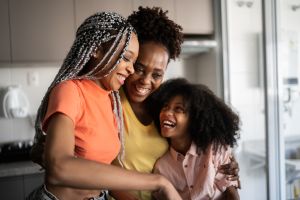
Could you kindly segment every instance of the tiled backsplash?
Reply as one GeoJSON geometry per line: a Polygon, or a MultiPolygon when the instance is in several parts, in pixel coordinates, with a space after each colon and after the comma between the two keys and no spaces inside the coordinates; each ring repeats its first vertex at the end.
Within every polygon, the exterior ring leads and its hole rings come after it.
{"type": "Polygon", "coordinates": [[[10,85],[20,85],[26,95],[27,95],[30,102],[30,110],[29,108],[30,117],[25,118],[13,119],[0,118],[0,143],[1,143],[19,140],[26,140],[33,139],[34,133],[34,128],[33,123],[36,112],[45,93],[49,85],[58,71],[60,64],[55,63],[47,64],[27,64],[15,64],[12,66],[11,64],[5,65],[0,63],[0,88],[6,87],[10,85]],[[32,81],[32,74],[36,80],[32,81]]]}

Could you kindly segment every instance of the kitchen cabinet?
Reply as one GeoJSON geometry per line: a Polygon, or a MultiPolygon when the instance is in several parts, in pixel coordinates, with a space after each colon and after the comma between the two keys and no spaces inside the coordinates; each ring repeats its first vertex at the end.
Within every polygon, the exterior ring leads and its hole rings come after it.
{"type": "Polygon", "coordinates": [[[10,52],[11,50],[10,45],[10,41],[9,22],[9,11],[8,6],[9,0],[1,0],[0,3],[0,28],[1,26],[0,33],[0,62],[10,62],[11,56],[10,52]]]}
{"type": "Polygon", "coordinates": [[[168,14],[169,18],[175,21],[183,27],[183,32],[186,34],[212,34],[214,30],[213,17],[213,4],[212,0],[184,0],[186,1],[178,0],[165,0],[161,1],[153,0],[133,0],[133,6],[134,10],[137,10],[138,6],[146,6],[150,7],[157,6],[169,11],[168,14]]]}
{"type": "Polygon", "coordinates": [[[13,0],[1,0],[0,3],[0,62],[10,62],[14,63],[21,62],[62,62],[69,50],[74,40],[77,27],[82,23],[84,19],[98,11],[114,11],[126,17],[138,9],[139,6],[146,6],[150,7],[157,6],[167,10],[169,18],[175,21],[182,26],[184,34],[194,34],[201,35],[213,34],[214,30],[213,21],[213,4],[212,0],[164,0],[160,1],[156,0],[88,0],[66,0],[62,1],[58,0],[29,0],[25,1],[13,0]]]}
{"type": "Polygon", "coordinates": [[[13,177],[8,177],[0,178],[0,195],[1,199],[8,200],[12,199],[10,200],[16,199],[16,200],[20,199],[24,199],[23,182],[23,177],[21,176],[15,176],[13,177]]]}
{"type": "Polygon", "coordinates": [[[25,197],[29,195],[33,190],[44,183],[44,174],[42,173],[38,173],[40,174],[36,174],[24,175],[23,177],[23,181],[24,195],[25,197]]]}
{"type": "Polygon", "coordinates": [[[120,14],[125,17],[127,17],[132,11],[132,0],[112,0],[114,1],[108,0],[88,0],[90,1],[82,0],[75,0],[75,4],[76,22],[76,27],[80,27],[79,26],[83,21],[85,19],[91,15],[97,12],[102,11],[113,11],[120,14]]]}
{"type": "Polygon", "coordinates": [[[165,0],[161,1],[153,0],[133,0],[133,9],[137,11],[139,6],[146,7],[160,7],[164,10],[168,10],[168,12],[167,16],[171,19],[176,21],[175,16],[175,12],[174,14],[175,9],[174,0],[165,0]]]}
{"type": "Polygon", "coordinates": [[[175,14],[176,22],[182,25],[184,33],[189,34],[212,34],[214,30],[213,19],[213,4],[212,0],[188,0],[184,1],[180,0],[174,0],[175,2],[175,14]]]}
{"type": "Polygon", "coordinates": [[[0,178],[0,195],[1,199],[7,200],[14,199],[18,200],[19,199],[25,199],[25,197],[29,195],[32,190],[43,184],[43,178],[44,174],[43,173],[40,173],[36,174],[32,174],[28,175],[16,176],[4,177],[0,178]]]}
{"type": "Polygon", "coordinates": [[[75,28],[73,0],[66,0],[62,1],[58,0],[45,1],[35,0],[28,0],[24,1],[14,0],[9,0],[10,18],[12,50],[12,62],[31,61],[60,61],[64,59],[74,39],[75,28]]]}

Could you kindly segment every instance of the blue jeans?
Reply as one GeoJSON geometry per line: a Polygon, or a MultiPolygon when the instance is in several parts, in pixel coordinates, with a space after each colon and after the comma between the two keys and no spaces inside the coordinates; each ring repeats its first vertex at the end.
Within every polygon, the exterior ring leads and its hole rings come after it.
{"type": "MultiPolygon", "coordinates": [[[[43,185],[39,187],[31,192],[26,198],[26,200],[60,200],[57,197],[46,189],[45,185],[43,185]]],[[[103,191],[98,197],[94,197],[88,199],[90,200],[108,200],[108,191],[103,191]]]]}

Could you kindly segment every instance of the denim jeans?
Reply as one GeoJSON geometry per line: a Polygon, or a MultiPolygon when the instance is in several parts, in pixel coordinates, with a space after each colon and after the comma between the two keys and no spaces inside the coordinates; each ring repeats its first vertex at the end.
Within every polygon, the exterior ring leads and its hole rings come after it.
{"type": "MultiPolygon", "coordinates": [[[[31,192],[26,198],[26,200],[60,200],[57,197],[46,189],[45,185],[43,185],[39,187],[31,192]]],[[[94,197],[88,199],[90,200],[108,200],[108,191],[102,191],[100,195],[98,197],[94,197]]]]}

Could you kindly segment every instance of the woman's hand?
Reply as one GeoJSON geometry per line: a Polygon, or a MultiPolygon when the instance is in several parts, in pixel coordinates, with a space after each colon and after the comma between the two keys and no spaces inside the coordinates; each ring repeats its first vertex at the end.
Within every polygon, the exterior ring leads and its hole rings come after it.
{"type": "Polygon", "coordinates": [[[234,156],[233,156],[230,158],[231,162],[227,164],[221,165],[218,170],[219,172],[224,174],[227,175],[228,180],[233,181],[237,181],[238,183],[238,188],[241,189],[239,177],[239,165],[234,156]]]}
{"type": "Polygon", "coordinates": [[[175,188],[167,179],[162,176],[162,186],[160,190],[160,191],[157,192],[162,193],[164,194],[164,198],[161,199],[172,200],[182,200],[182,199],[179,194],[175,188]]]}

